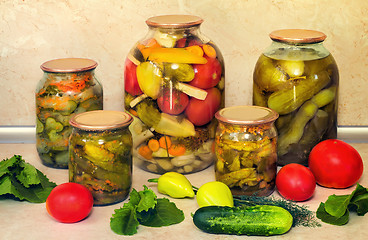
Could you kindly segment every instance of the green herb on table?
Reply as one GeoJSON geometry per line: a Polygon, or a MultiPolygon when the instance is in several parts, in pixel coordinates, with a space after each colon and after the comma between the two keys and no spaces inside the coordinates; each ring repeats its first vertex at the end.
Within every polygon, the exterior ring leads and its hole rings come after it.
{"type": "Polygon", "coordinates": [[[182,211],[176,207],[174,203],[165,198],[158,198],[154,192],[146,186],[144,186],[144,190],[138,192],[134,188],[131,192],[129,202],[124,203],[123,208],[115,209],[110,221],[110,228],[116,233],[120,235],[133,235],[137,233],[137,229],[140,224],[149,227],[158,227],[167,226],[179,223],[184,220],[184,215],[182,211]]]}
{"type": "Polygon", "coordinates": [[[26,163],[20,155],[15,155],[9,159],[5,159],[0,162],[0,199],[6,198],[13,197],[20,200],[24,200],[35,203],[41,203],[45,202],[52,189],[57,185],[51,181],[41,172],[29,163],[26,163]]]}
{"type": "Polygon", "coordinates": [[[317,210],[317,218],[321,219],[323,222],[335,225],[345,225],[349,220],[349,211],[355,211],[358,216],[364,216],[368,211],[368,190],[359,184],[358,183],[356,189],[349,195],[336,195],[334,194],[328,197],[327,201],[324,203],[322,202],[317,210]]]}

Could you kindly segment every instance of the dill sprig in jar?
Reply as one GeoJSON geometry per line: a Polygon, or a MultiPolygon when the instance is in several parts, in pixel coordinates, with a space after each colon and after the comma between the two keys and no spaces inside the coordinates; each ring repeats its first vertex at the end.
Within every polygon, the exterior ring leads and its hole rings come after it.
{"type": "Polygon", "coordinates": [[[234,195],[242,195],[265,196],[269,195],[274,191],[277,166],[277,132],[274,123],[278,116],[276,112],[268,108],[256,106],[235,106],[221,109],[215,115],[219,122],[216,133],[215,142],[215,151],[216,155],[215,168],[215,172],[216,180],[225,183],[231,190],[234,195]]]}
{"type": "Polygon", "coordinates": [[[94,198],[94,205],[107,205],[123,201],[129,193],[132,182],[132,136],[129,130],[129,126],[132,121],[132,117],[124,112],[114,111],[101,110],[97,111],[92,111],[83,113],[73,116],[70,122],[73,129],[70,139],[69,181],[78,183],[87,187],[91,192],[94,198]]]}

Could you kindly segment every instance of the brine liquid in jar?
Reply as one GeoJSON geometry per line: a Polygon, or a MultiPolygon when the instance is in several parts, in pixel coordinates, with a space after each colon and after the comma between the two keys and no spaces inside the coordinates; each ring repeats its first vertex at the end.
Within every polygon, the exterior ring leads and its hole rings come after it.
{"type": "Polygon", "coordinates": [[[328,139],[337,138],[337,116],[339,75],[335,60],[322,43],[326,37],[323,33],[311,30],[288,29],[271,32],[270,36],[273,41],[270,47],[265,50],[256,63],[253,78],[253,104],[270,108],[278,112],[280,116],[276,122],[276,126],[279,135],[278,142],[278,165],[284,165],[291,163],[297,163],[308,166],[308,158],[311,150],[318,142],[328,139]]]}
{"type": "Polygon", "coordinates": [[[214,114],[224,106],[224,89],[225,83],[223,58],[217,46],[200,32],[199,27],[203,20],[199,17],[187,15],[166,15],[149,18],[146,22],[149,27],[148,34],[133,47],[128,56],[125,63],[125,110],[133,115],[134,120],[130,128],[133,135],[135,164],[139,167],[147,171],[161,174],[169,171],[173,171],[185,174],[200,171],[212,164],[215,156],[213,150],[214,136],[217,123],[214,114]]]}
{"type": "Polygon", "coordinates": [[[132,182],[132,136],[129,130],[129,126],[132,121],[132,117],[124,112],[101,110],[87,112],[75,115],[70,121],[73,129],[70,139],[69,181],[81,184],[88,188],[92,194],[94,199],[94,205],[107,205],[123,201],[129,194],[132,182]]]}
{"type": "Polygon", "coordinates": [[[276,112],[268,108],[256,106],[233,106],[221,110],[216,113],[216,118],[220,121],[216,131],[215,146],[216,157],[215,166],[215,174],[216,180],[225,183],[230,189],[233,195],[264,196],[268,196],[274,191],[277,166],[277,132],[274,123],[278,116],[276,112]]]}

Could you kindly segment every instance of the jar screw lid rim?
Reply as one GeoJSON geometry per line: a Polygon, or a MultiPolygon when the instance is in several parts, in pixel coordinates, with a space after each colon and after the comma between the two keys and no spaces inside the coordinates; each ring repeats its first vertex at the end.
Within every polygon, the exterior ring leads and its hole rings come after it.
{"type": "Polygon", "coordinates": [[[146,24],[151,27],[170,28],[181,28],[197,26],[201,24],[204,20],[201,18],[197,16],[191,15],[183,15],[177,14],[179,15],[160,15],[151,17],[146,20],[146,24]]]}
{"type": "Polygon", "coordinates": [[[79,72],[91,70],[95,69],[98,65],[97,62],[91,59],[83,58],[58,58],[60,59],[55,59],[44,62],[40,67],[43,71],[48,72],[62,73],[79,72]]]}
{"type": "Polygon", "coordinates": [[[219,121],[229,123],[231,124],[248,125],[266,124],[274,121],[280,116],[277,112],[271,109],[266,107],[241,105],[242,106],[235,106],[224,108],[218,111],[215,116],[219,121]]]}
{"type": "Polygon", "coordinates": [[[93,111],[89,111],[77,114],[72,117],[69,122],[71,126],[82,129],[91,131],[98,130],[106,130],[119,128],[127,126],[134,120],[131,115],[127,113],[122,111],[102,110],[95,110],[93,111]]]}
{"type": "Polygon", "coordinates": [[[281,30],[276,30],[270,33],[269,35],[272,40],[276,41],[292,43],[316,43],[323,42],[326,38],[327,36],[322,32],[314,30],[304,29],[279,29],[281,30]]]}

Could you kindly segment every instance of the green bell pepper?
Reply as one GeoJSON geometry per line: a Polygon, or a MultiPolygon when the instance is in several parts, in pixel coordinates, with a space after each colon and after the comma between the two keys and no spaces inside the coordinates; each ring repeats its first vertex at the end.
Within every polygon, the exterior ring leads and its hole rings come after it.
{"type": "Polygon", "coordinates": [[[232,207],[234,206],[234,202],[233,197],[231,191],[227,185],[221,182],[217,181],[212,181],[214,182],[208,182],[202,185],[198,190],[196,196],[197,202],[200,208],[202,207],[209,206],[225,206],[232,207]]]}
{"type": "Polygon", "coordinates": [[[195,194],[193,190],[193,187],[187,178],[183,175],[179,173],[175,172],[168,172],[157,178],[153,179],[149,179],[148,182],[157,182],[158,184],[158,191],[163,194],[167,195],[174,198],[184,198],[186,197],[193,198],[195,194]]]}

